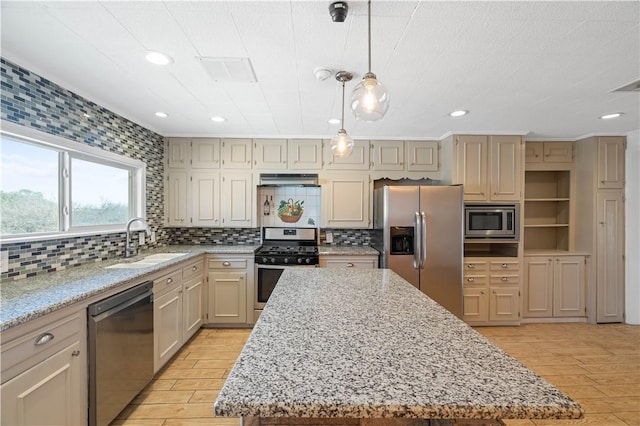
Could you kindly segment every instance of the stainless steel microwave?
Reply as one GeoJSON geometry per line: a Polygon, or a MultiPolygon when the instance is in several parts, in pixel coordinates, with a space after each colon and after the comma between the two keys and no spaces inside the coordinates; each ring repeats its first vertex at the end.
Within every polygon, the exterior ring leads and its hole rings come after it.
{"type": "Polygon", "coordinates": [[[486,239],[519,240],[519,204],[486,204],[465,204],[465,239],[486,239]]]}

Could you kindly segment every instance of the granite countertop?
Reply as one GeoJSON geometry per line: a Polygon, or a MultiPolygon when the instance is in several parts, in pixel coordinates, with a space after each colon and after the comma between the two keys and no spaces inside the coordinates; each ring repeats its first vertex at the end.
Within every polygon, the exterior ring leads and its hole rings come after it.
{"type": "Polygon", "coordinates": [[[354,256],[359,255],[373,255],[378,256],[380,253],[375,249],[369,246],[330,246],[322,245],[318,247],[319,255],[350,255],[354,256]]]}
{"type": "Polygon", "coordinates": [[[145,276],[169,266],[188,260],[202,254],[252,254],[260,246],[254,245],[194,245],[192,246],[166,246],[141,252],[137,256],[126,259],[118,258],[87,264],[29,278],[2,283],[0,294],[0,332],[29,321],[128,283],[132,283],[142,280],[145,276]],[[183,255],[149,267],[132,269],[104,269],[118,263],[134,262],[152,254],[158,253],[184,253],[183,255]]]}
{"type": "Polygon", "coordinates": [[[215,414],[221,416],[271,417],[346,417],[367,418],[398,417],[436,419],[578,418],[584,414],[580,406],[390,270],[338,269],[289,269],[284,272],[220,393],[215,403],[215,414]]]}

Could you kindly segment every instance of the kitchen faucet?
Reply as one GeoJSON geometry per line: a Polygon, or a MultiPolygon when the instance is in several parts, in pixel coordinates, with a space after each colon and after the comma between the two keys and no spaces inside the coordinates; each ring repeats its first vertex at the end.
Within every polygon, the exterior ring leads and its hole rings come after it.
{"type": "Polygon", "coordinates": [[[126,236],[125,242],[124,257],[126,258],[130,257],[135,254],[135,249],[131,247],[130,238],[130,229],[133,222],[139,221],[144,224],[146,233],[147,236],[151,236],[151,232],[148,224],[144,218],[140,217],[136,217],[129,220],[126,225],[126,236]]]}

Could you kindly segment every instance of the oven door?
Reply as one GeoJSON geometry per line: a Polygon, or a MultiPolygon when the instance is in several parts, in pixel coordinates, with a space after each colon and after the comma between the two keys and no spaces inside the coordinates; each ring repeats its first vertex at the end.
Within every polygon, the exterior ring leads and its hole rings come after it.
{"type": "Polygon", "coordinates": [[[319,265],[299,266],[267,265],[259,264],[255,264],[255,277],[254,300],[254,310],[262,310],[274,289],[280,277],[285,269],[300,268],[314,268],[319,265]]]}

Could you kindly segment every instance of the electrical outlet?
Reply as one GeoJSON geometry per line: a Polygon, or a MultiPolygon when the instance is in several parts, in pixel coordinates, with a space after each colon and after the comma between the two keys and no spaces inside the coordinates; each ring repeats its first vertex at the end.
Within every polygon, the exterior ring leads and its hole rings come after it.
{"type": "Polygon", "coordinates": [[[1,256],[0,261],[0,271],[3,273],[8,271],[8,250],[4,250],[0,252],[1,256]]]}
{"type": "Polygon", "coordinates": [[[332,243],[333,241],[333,234],[330,232],[326,232],[326,243],[332,243]]]}
{"type": "Polygon", "coordinates": [[[156,235],[155,231],[151,231],[150,242],[152,242],[152,243],[156,241],[156,235]]]}
{"type": "Polygon", "coordinates": [[[146,242],[146,236],[145,232],[139,232],[139,245],[144,245],[146,242]]]}

